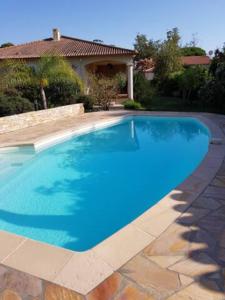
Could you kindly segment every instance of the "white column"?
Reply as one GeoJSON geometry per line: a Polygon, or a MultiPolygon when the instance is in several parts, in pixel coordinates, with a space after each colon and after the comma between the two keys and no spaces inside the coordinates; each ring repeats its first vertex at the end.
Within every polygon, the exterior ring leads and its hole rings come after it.
{"type": "Polygon", "coordinates": [[[133,64],[131,63],[127,65],[128,82],[128,95],[129,99],[132,99],[132,101],[134,97],[133,96],[133,64]]]}

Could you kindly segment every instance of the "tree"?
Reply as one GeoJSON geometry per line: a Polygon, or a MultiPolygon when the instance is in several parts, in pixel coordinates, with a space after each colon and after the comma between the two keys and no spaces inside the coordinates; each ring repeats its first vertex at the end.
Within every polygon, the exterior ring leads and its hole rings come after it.
{"type": "Polygon", "coordinates": [[[223,48],[221,49],[223,50],[216,49],[215,52],[214,58],[212,60],[209,71],[213,76],[216,76],[216,74],[218,67],[221,63],[225,63],[225,44],[223,48]]]}
{"type": "Polygon", "coordinates": [[[181,55],[179,41],[180,43],[180,37],[179,32],[177,28],[173,28],[172,30],[167,32],[167,38],[161,43],[156,60],[156,67],[155,72],[158,79],[162,80],[168,77],[170,73],[176,72],[182,69],[182,66],[180,58],[181,55]]]}
{"type": "Polygon", "coordinates": [[[225,112],[225,48],[224,46],[222,50],[218,50],[218,48],[215,52],[215,55],[211,63],[210,69],[209,70],[211,77],[202,88],[200,92],[200,95],[204,103],[212,107],[214,111],[225,112]]]}
{"type": "Polygon", "coordinates": [[[5,43],[1,44],[0,48],[4,48],[12,46],[14,46],[14,44],[10,42],[5,43]]]}
{"type": "Polygon", "coordinates": [[[208,78],[208,72],[204,67],[200,66],[195,66],[185,69],[184,71],[179,77],[179,85],[180,89],[182,92],[182,96],[185,101],[192,102],[191,100],[192,100],[191,96],[195,96],[197,99],[197,94],[202,86],[205,84],[208,78]]]}
{"type": "Polygon", "coordinates": [[[149,41],[146,36],[147,35],[142,34],[138,34],[135,39],[134,48],[137,52],[136,58],[134,59],[138,60],[148,58],[156,59],[155,58],[157,55],[158,50],[160,42],[161,41],[155,41],[151,39],[149,41]]]}
{"type": "Polygon", "coordinates": [[[180,51],[181,51],[181,55],[184,56],[204,56],[206,55],[206,51],[203,49],[199,47],[193,47],[185,46],[187,47],[182,47],[180,51]]]}
{"type": "Polygon", "coordinates": [[[46,96],[45,89],[50,83],[57,82],[65,80],[73,82],[80,86],[81,91],[83,87],[82,82],[79,77],[74,71],[70,65],[66,60],[61,57],[55,56],[44,56],[40,58],[35,67],[31,67],[27,65],[24,61],[15,60],[11,60],[7,61],[3,64],[1,68],[2,70],[1,74],[2,74],[0,82],[2,88],[17,87],[22,86],[33,85],[37,85],[39,88],[41,97],[43,104],[44,109],[47,109],[47,100],[46,96]]]}

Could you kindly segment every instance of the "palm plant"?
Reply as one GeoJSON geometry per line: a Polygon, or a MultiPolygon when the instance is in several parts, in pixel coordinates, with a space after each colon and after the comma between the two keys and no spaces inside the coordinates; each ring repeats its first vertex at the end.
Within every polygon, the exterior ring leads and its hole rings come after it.
{"type": "Polygon", "coordinates": [[[57,56],[42,56],[34,67],[29,67],[24,61],[12,60],[7,61],[2,64],[0,68],[0,88],[5,89],[3,88],[16,87],[21,86],[34,85],[38,86],[40,90],[40,94],[43,104],[44,109],[48,108],[45,89],[49,84],[54,83],[65,80],[73,82],[80,87],[81,91],[83,89],[83,85],[81,80],[75,72],[67,61],[61,57],[57,56]]]}

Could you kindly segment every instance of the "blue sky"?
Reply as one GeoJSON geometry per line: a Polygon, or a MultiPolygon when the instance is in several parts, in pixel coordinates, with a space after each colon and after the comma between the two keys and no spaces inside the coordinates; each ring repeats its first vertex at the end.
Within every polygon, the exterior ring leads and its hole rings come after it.
{"type": "Polygon", "coordinates": [[[190,41],[192,37],[192,34],[196,34],[200,46],[207,50],[214,49],[222,46],[225,41],[225,0],[135,0],[19,0],[5,0],[1,1],[0,18],[0,44],[4,42],[10,41],[16,44],[49,37],[53,27],[58,27],[62,34],[91,40],[96,39],[100,39],[109,44],[114,44],[126,47],[132,47],[136,33],[145,33],[149,38],[158,39],[164,39],[166,31],[174,27],[178,27],[182,36],[183,43],[190,41]]]}

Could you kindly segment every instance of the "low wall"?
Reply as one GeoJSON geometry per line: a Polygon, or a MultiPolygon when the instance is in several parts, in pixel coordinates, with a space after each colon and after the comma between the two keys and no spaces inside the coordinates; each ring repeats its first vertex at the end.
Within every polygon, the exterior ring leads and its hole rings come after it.
{"type": "Polygon", "coordinates": [[[77,104],[69,105],[68,105],[45,110],[35,111],[30,112],[16,115],[9,116],[0,118],[0,134],[9,132],[29,127],[48,122],[48,121],[52,121],[68,117],[71,117],[80,115],[84,113],[84,108],[82,103],[77,104]]]}

